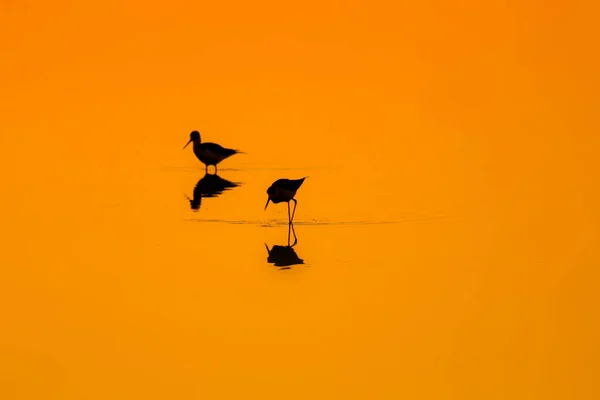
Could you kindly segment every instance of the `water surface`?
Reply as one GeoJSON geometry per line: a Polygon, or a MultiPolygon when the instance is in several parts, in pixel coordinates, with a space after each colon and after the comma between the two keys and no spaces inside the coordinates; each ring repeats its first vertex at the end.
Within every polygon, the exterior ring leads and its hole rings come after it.
{"type": "Polygon", "coordinates": [[[199,4],[157,8],[147,5],[10,5],[0,29],[10,41],[2,48],[0,115],[2,251],[0,257],[0,399],[599,399],[598,297],[598,180],[597,63],[588,55],[595,42],[583,23],[595,13],[554,8],[511,7],[438,1],[416,5],[333,5],[279,6],[199,4]],[[275,179],[308,176],[298,193],[294,230],[298,243],[288,248],[287,206],[271,204],[265,212],[266,190],[275,179]],[[218,176],[208,176],[186,143],[192,130],[200,130],[203,139],[245,151],[221,163],[218,176]]]}

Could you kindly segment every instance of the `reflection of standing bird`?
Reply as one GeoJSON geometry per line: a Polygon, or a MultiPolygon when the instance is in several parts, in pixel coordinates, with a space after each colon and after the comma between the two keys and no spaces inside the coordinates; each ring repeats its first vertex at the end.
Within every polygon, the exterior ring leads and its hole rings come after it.
{"type": "Polygon", "coordinates": [[[268,198],[265,208],[265,211],[270,201],[276,204],[282,202],[288,202],[288,215],[289,223],[292,223],[295,212],[297,201],[294,197],[297,191],[303,183],[306,177],[296,180],[284,179],[280,179],[274,182],[267,190],[268,198]],[[290,211],[289,202],[294,200],[294,209],[290,217],[290,211]]]}
{"type": "Polygon", "coordinates": [[[190,135],[190,139],[184,147],[184,149],[188,146],[190,142],[193,142],[193,149],[194,153],[199,160],[204,163],[207,171],[208,171],[208,166],[213,165],[215,168],[215,174],[217,171],[217,164],[229,157],[241,152],[237,150],[225,148],[217,144],[208,142],[206,143],[201,143],[200,135],[198,131],[193,131],[190,135]]]}
{"type": "Polygon", "coordinates": [[[201,203],[203,197],[216,197],[222,194],[222,192],[239,186],[239,184],[226,180],[215,174],[207,174],[197,182],[193,192],[193,199],[188,198],[192,210],[199,210],[201,203]]]}

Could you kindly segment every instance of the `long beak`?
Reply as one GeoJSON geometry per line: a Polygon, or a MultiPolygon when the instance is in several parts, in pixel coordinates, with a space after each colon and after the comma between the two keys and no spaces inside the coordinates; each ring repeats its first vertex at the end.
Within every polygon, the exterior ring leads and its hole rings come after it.
{"type": "Polygon", "coordinates": [[[265,246],[268,252],[269,256],[270,256],[270,249],[269,249],[267,244],[265,242],[265,246]]]}
{"type": "Polygon", "coordinates": [[[270,201],[270,197],[269,197],[265,206],[264,210],[266,210],[268,205],[270,201]]]}
{"type": "Polygon", "coordinates": [[[189,144],[190,143],[192,142],[191,138],[184,147],[183,149],[185,149],[189,144]]]}

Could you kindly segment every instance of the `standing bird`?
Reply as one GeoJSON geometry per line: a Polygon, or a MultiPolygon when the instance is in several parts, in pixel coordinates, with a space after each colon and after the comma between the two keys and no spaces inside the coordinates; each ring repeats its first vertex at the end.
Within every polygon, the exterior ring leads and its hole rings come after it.
{"type": "Polygon", "coordinates": [[[280,179],[274,182],[267,190],[268,198],[265,208],[265,211],[270,201],[276,204],[282,202],[288,202],[288,212],[289,224],[292,224],[293,219],[297,205],[297,201],[294,197],[297,191],[303,183],[306,177],[296,180],[284,179],[280,179]],[[290,217],[290,209],[289,202],[294,200],[294,209],[290,217]]]}
{"type": "Polygon", "coordinates": [[[190,135],[190,139],[183,149],[184,149],[193,141],[193,151],[196,156],[206,167],[206,171],[208,171],[208,166],[213,165],[215,168],[215,174],[217,171],[217,164],[229,157],[235,154],[242,153],[238,150],[225,148],[217,144],[208,142],[206,143],[201,143],[200,135],[198,131],[193,131],[190,135]]]}

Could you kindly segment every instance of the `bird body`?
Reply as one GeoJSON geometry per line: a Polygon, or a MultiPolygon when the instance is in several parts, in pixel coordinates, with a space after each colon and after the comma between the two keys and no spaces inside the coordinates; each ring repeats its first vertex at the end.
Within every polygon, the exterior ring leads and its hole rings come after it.
{"type": "Polygon", "coordinates": [[[199,132],[193,131],[190,135],[190,139],[184,148],[188,146],[190,142],[193,142],[193,150],[195,155],[201,162],[205,164],[206,169],[212,164],[215,168],[215,172],[219,163],[232,155],[240,153],[238,150],[225,148],[218,144],[207,142],[202,144],[199,132]]]}
{"type": "Polygon", "coordinates": [[[280,179],[274,182],[269,188],[267,192],[271,201],[276,204],[282,202],[288,202],[293,199],[296,193],[299,188],[303,183],[306,178],[302,178],[296,180],[284,179],[280,179]]]}
{"type": "Polygon", "coordinates": [[[298,190],[306,178],[306,177],[297,180],[285,179],[279,179],[272,184],[267,190],[268,198],[265,208],[265,211],[270,201],[276,204],[282,202],[288,202],[288,212],[289,222],[291,225],[297,204],[297,200],[294,198],[298,190]],[[294,201],[294,210],[290,217],[289,201],[294,201]]]}
{"type": "Polygon", "coordinates": [[[227,158],[237,153],[237,151],[232,149],[228,149],[221,146],[217,144],[208,142],[209,143],[194,143],[193,149],[194,153],[200,161],[206,165],[215,165],[227,158]]]}

